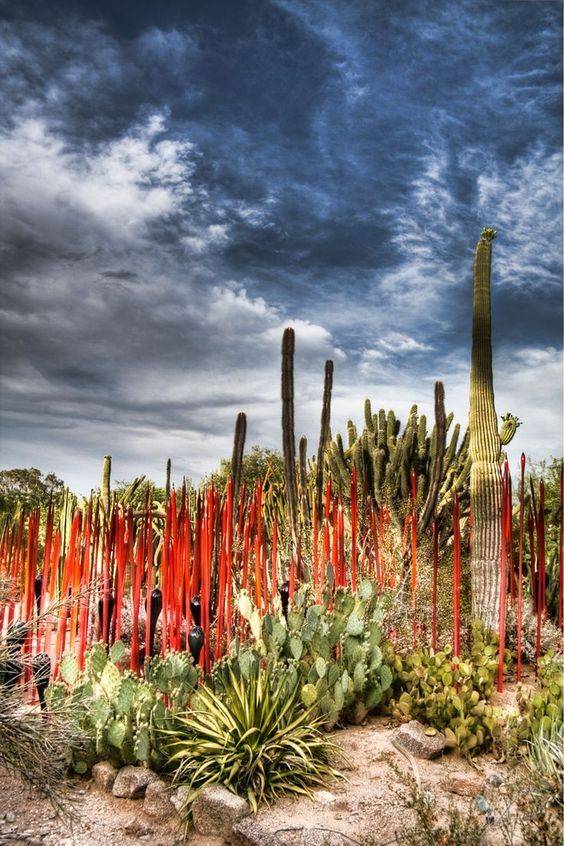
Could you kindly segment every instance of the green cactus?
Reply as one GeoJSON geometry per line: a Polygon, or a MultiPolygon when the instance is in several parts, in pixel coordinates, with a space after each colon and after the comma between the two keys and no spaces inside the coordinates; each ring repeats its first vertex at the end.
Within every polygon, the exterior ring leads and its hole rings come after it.
{"type": "Polygon", "coordinates": [[[90,739],[90,745],[71,750],[71,765],[76,772],[85,773],[97,759],[104,757],[119,765],[138,762],[159,768],[164,762],[159,750],[160,732],[175,713],[186,708],[197,684],[198,672],[188,654],[171,652],[164,659],[158,658],[147,660],[145,668],[145,680],[127,671],[121,671],[116,663],[122,659],[124,652],[123,644],[115,642],[108,657],[104,645],[96,643],[86,655],[86,670],[80,673],[74,656],[64,655],[60,665],[60,682],[51,683],[46,693],[47,704],[60,707],[67,701],[70,716],[90,739]],[[165,707],[162,698],[166,694],[169,706],[165,707]]]}
{"type": "Polygon", "coordinates": [[[450,536],[448,515],[454,492],[458,493],[463,517],[467,514],[469,501],[469,481],[470,465],[468,451],[469,443],[467,435],[458,449],[460,426],[456,424],[447,448],[446,438],[453,420],[452,412],[446,417],[444,406],[444,390],[441,383],[435,383],[435,423],[429,435],[425,415],[418,416],[417,406],[412,406],[404,430],[400,433],[401,425],[394,412],[381,409],[373,415],[369,399],[365,403],[365,429],[356,432],[353,423],[348,424],[348,445],[345,450],[340,434],[325,448],[325,466],[337,490],[346,497],[350,495],[350,480],[353,466],[357,467],[363,489],[371,492],[377,504],[389,507],[397,531],[401,529],[411,494],[411,476],[414,471],[417,476],[417,503],[420,510],[418,531],[422,533],[428,529],[433,519],[446,528],[440,535],[441,544],[447,544],[450,536]]]}
{"type": "MultiPolygon", "coordinates": [[[[485,228],[476,247],[473,274],[472,357],[470,383],[470,492],[474,521],[474,538],[471,564],[473,617],[484,621],[488,628],[498,630],[499,622],[501,525],[500,519],[501,503],[501,481],[499,469],[502,440],[499,433],[494,399],[491,334],[491,299],[490,284],[492,253],[492,242],[496,236],[495,229],[485,228]]],[[[517,429],[518,419],[505,414],[502,427],[503,442],[507,444],[517,429]]]]}
{"type": "MultiPolygon", "coordinates": [[[[238,498],[241,479],[244,450],[246,435],[246,428],[247,424],[245,412],[239,412],[236,419],[231,465],[231,471],[233,482],[233,499],[234,503],[238,503],[238,498]]],[[[234,509],[234,522],[235,520],[236,509],[234,509]]]]}
{"type": "MultiPolygon", "coordinates": [[[[471,654],[465,659],[453,658],[450,644],[437,652],[427,648],[420,649],[406,656],[387,656],[394,669],[393,694],[386,706],[389,713],[400,722],[416,719],[429,726],[445,733],[447,747],[456,747],[466,755],[473,755],[486,749],[501,738],[505,726],[501,709],[496,708],[489,703],[498,669],[497,638],[479,622],[473,625],[473,643],[471,654]]],[[[510,667],[511,654],[507,650],[504,656],[506,669],[510,667]]]]}
{"type": "MultiPolygon", "coordinates": [[[[239,677],[255,670],[260,657],[273,663],[280,674],[286,675],[288,684],[301,683],[303,703],[316,704],[317,710],[323,715],[325,728],[330,729],[340,720],[359,722],[379,703],[392,681],[391,670],[383,663],[381,647],[383,613],[377,598],[376,586],[364,579],[357,597],[340,587],[334,594],[332,608],[327,604],[313,604],[314,599],[308,586],[303,586],[296,595],[294,606],[289,609],[287,622],[281,614],[265,614],[260,634],[252,647],[237,648],[230,658],[218,663],[212,673],[220,686],[229,665],[239,677]]],[[[254,612],[250,599],[245,592],[237,601],[250,621],[254,612]]]]}
{"type": "Polygon", "coordinates": [[[295,540],[297,533],[297,518],[298,514],[297,501],[297,491],[295,467],[294,401],[294,360],[295,334],[293,328],[289,327],[284,330],[282,346],[281,396],[282,400],[282,438],[285,472],[286,497],[288,505],[291,529],[295,540]]]}
{"type": "Polygon", "coordinates": [[[101,495],[102,505],[105,513],[109,516],[110,508],[110,492],[111,470],[111,456],[107,455],[103,459],[102,479],[101,488],[101,495]]]}

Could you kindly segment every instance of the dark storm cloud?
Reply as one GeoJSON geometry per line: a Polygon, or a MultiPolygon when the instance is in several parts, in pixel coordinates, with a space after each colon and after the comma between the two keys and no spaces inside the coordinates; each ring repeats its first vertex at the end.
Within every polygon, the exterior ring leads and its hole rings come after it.
{"type": "Polygon", "coordinates": [[[179,457],[179,470],[198,475],[228,452],[234,414],[244,406],[250,415],[251,438],[278,442],[278,351],[283,325],[294,322],[298,333],[299,425],[312,435],[318,418],[320,371],[328,354],[337,358],[336,420],[349,416],[367,390],[383,403],[429,402],[433,378],[445,377],[448,398],[462,420],[465,416],[472,248],[483,224],[498,225],[494,272],[499,411],[507,406],[529,422],[518,445],[539,454],[559,448],[560,402],[553,385],[560,377],[561,309],[560,4],[554,3],[424,2],[217,2],[19,4],[8,11],[2,29],[0,164],[3,188],[2,408],[4,464],[37,464],[36,455],[85,490],[93,483],[97,456],[110,450],[126,476],[140,469],[156,473],[168,453],[179,457]]]}

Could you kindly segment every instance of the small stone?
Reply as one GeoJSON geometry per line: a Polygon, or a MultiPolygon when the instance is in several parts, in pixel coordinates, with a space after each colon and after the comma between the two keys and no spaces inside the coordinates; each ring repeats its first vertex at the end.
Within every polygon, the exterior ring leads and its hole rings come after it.
{"type": "Polygon", "coordinates": [[[137,817],[133,817],[124,827],[124,833],[139,837],[144,837],[153,833],[153,829],[144,822],[144,821],[137,817]]]}
{"type": "Polygon", "coordinates": [[[266,829],[253,817],[244,819],[234,825],[231,832],[230,841],[231,846],[274,846],[273,841],[272,832],[266,829]]]}
{"type": "Polygon", "coordinates": [[[424,726],[418,720],[413,720],[400,726],[394,733],[394,737],[400,746],[415,757],[426,759],[431,759],[441,754],[445,747],[445,736],[439,731],[432,735],[427,734],[424,726]]]}
{"type": "Polygon", "coordinates": [[[337,798],[335,794],[325,790],[318,790],[313,792],[313,801],[324,806],[334,803],[337,798]]]}
{"type": "Polygon", "coordinates": [[[228,838],[234,825],[250,814],[250,808],[246,800],[232,793],[221,785],[214,785],[201,790],[192,805],[192,816],[195,829],[201,834],[228,838]]]}
{"type": "Polygon", "coordinates": [[[440,786],[445,792],[449,792],[464,797],[475,797],[480,793],[481,785],[477,782],[473,780],[461,777],[453,777],[455,778],[446,779],[440,782],[440,786]]]}
{"type": "Polygon", "coordinates": [[[118,771],[109,761],[103,761],[94,765],[92,769],[92,776],[96,785],[106,792],[111,792],[114,785],[118,771]]]}
{"type": "Polygon", "coordinates": [[[5,815],[5,821],[8,823],[14,823],[16,819],[16,817],[15,813],[8,811],[5,815]]]}
{"type": "Polygon", "coordinates": [[[142,767],[136,767],[131,765],[122,768],[118,773],[115,780],[112,791],[113,795],[119,798],[124,798],[135,799],[142,798],[145,794],[148,784],[158,779],[157,775],[149,769],[142,767]]]}
{"type": "Polygon", "coordinates": [[[339,833],[320,828],[314,829],[304,829],[301,837],[300,846],[350,846],[350,839],[339,833]]]}
{"type": "Polygon", "coordinates": [[[175,792],[170,795],[170,800],[172,804],[178,813],[182,813],[184,811],[187,799],[190,793],[190,788],[186,785],[181,785],[175,792]]]}
{"type": "Polygon", "coordinates": [[[171,788],[167,783],[160,779],[150,783],[147,787],[143,804],[143,810],[147,815],[161,820],[169,817],[176,812],[175,807],[171,800],[171,788]]]}

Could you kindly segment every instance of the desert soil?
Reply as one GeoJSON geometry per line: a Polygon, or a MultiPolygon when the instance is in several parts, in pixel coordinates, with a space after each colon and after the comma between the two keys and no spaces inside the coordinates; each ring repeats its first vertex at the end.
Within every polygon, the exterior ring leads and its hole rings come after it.
{"type": "MultiPolygon", "coordinates": [[[[301,843],[304,829],[319,830],[320,844],[323,829],[341,833],[342,837],[332,840],[343,845],[359,843],[362,837],[371,836],[375,846],[394,843],[394,831],[408,818],[395,793],[400,785],[388,762],[394,760],[401,770],[411,772],[410,765],[391,743],[392,727],[384,717],[369,718],[365,725],[347,728],[335,733],[334,738],[349,759],[345,772],[347,780],[329,785],[325,791],[317,791],[314,802],[306,798],[283,800],[274,807],[260,811],[257,821],[271,834],[272,846],[290,846],[301,843]]],[[[100,791],[90,779],[81,779],[75,783],[75,819],[71,826],[56,815],[46,799],[30,794],[12,777],[0,770],[0,843],[12,846],[126,846],[147,843],[157,846],[172,846],[182,840],[177,824],[157,822],[143,814],[142,801],[118,799],[100,791]]],[[[462,807],[472,801],[487,776],[495,772],[503,775],[505,767],[489,756],[481,756],[476,768],[453,751],[435,761],[418,761],[422,786],[435,792],[445,804],[450,800],[462,807]]],[[[192,846],[219,846],[220,841],[198,835],[191,831],[187,841],[192,846]]]]}

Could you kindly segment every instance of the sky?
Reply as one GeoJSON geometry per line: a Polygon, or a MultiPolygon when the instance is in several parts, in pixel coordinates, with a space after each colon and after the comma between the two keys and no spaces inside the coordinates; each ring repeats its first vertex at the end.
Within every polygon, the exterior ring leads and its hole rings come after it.
{"type": "Polygon", "coordinates": [[[169,455],[177,482],[185,473],[196,480],[230,454],[236,412],[248,413],[248,443],[280,448],[280,341],[285,325],[296,330],[296,435],[307,434],[312,454],[318,437],[324,360],[335,360],[333,431],[341,430],[349,416],[360,422],[365,395],[378,407],[393,408],[403,419],[412,402],[430,414],[435,379],[444,380],[447,406],[464,425],[468,414],[472,257],[482,226],[496,226],[492,288],[496,411],[511,411],[524,421],[510,449],[513,463],[522,450],[536,460],[562,453],[562,312],[561,3],[557,0],[348,0],[222,0],[1,3],[0,67],[1,317],[0,449],[2,466],[54,471],[80,493],[99,483],[102,455],[112,454],[114,477],[124,480],[143,472],[161,484],[169,455]]]}

